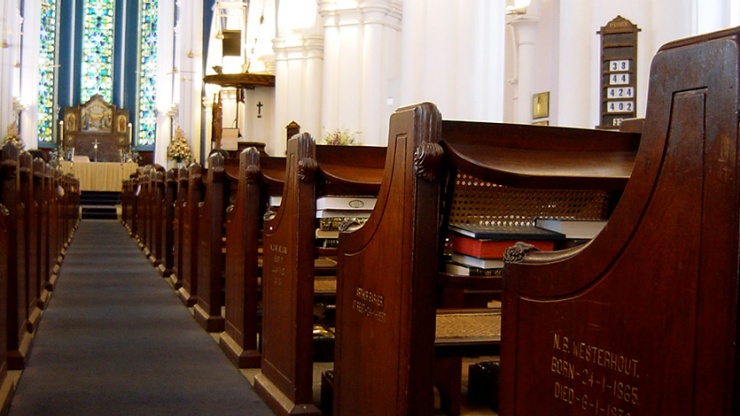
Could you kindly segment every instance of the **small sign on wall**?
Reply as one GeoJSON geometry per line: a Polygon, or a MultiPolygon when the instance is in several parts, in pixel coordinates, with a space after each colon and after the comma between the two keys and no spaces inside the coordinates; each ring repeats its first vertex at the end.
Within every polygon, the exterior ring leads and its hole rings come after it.
{"type": "Polygon", "coordinates": [[[542,92],[533,95],[532,119],[538,119],[545,118],[549,117],[549,92],[542,92]]]}

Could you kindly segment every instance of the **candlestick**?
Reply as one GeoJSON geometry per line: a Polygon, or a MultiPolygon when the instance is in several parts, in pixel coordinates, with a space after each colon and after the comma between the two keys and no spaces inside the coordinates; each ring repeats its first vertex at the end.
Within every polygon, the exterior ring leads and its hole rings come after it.
{"type": "Polygon", "coordinates": [[[135,148],[132,136],[132,123],[129,122],[128,125],[128,137],[130,145],[133,150],[134,146],[135,148]]]}

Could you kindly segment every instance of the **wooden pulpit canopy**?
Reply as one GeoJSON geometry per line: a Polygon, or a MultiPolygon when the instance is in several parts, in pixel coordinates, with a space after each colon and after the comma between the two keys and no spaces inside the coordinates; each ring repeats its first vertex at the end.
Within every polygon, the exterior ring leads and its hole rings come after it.
{"type": "Polygon", "coordinates": [[[667,44],[659,50],[652,63],[646,116],[640,147],[627,186],[606,227],[591,243],[572,251],[549,253],[512,249],[504,274],[501,390],[500,415],[613,415],[734,415],[740,412],[740,350],[738,346],[738,280],[740,169],[738,162],[740,83],[740,29],[736,28],[667,44]]]}

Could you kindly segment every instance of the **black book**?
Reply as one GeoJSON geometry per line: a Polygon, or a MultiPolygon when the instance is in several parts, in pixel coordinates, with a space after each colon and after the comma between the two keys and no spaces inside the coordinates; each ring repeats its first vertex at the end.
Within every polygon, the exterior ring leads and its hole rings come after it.
{"type": "Polygon", "coordinates": [[[502,240],[561,240],[565,239],[564,234],[534,226],[522,225],[500,225],[492,224],[488,225],[476,224],[451,224],[449,228],[452,231],[459,234],[477,239],[502,240]]]}

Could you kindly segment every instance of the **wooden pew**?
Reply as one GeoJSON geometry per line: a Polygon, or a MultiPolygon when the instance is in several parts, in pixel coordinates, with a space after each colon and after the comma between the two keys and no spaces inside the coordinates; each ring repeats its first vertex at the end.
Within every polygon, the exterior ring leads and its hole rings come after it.
{"type": "Polygon", "coordinates": [[[200,164],[193,163],[185,171],[181,170],[179,174],[187,173],[187,186],[183,195],[184,199],[180,220],[182,221],[181,230],[181,263],[179,267],[177,276],[181,286],[178,291],[178,297],[189,307],[195,305],[198,288],[198,266],[199,256],[198,252],[199,246],[199,234],[198,205],[202,199],[202,168],[200,164]]]}
{"type": "Polygon", "coordinates": [[[176,197],[174,211],[174,245],[173,249],[174,253],[174,268],[173,272],[170,276],[170,280],[175,290],[179,290],[182,286],[182,278],[180,277],[184,271],[184,265],[183,246],[185,237],[184,232],[184,219],[188,190],[188,175],[186,167],[175,168],[176,192],[176,197]]]}
{"type": "Polygon", "coordinates": [[[590,244],[568,251],[548,253],[530,251],[524,246],[510,252],[504,275],[504,306],[501,381],[501,415],[643,414],[656,415],[732,415],[740,413],[740,350],[738,346],[738,256],[739,202],[738,127],[740,28],[673,42],[662,47],[653,60],[642,141],[628,185],[607,226],[590,244]]]}
{"type": "Polygon", "coordinates": [[[44,285],[48,292],[52,292],[56,283],[60,269],[58,264],[59,260],[58,254],[60,249],[59,244],[59,229],[58,225],[59,221],[59,178],[60,172],[58,168],[51,165],[47,165],[44,177],[46,184],[46,196],[48,203],[48,234],[45,236],[47,241],[44,260],[45,264],[44,268],[49,272],[45,277],[44,285]]]}
{"type": "Polygon", "coordinates": [[[334,189],[354,195],[359,188],[364,195],[369,189],[376,194],[382,174],[384,149],[355,147],[317,147],[309,134],[305,133],[289,139],[287,156],[285,185],[280,206],[274,216],[265,220],[263,234],[262,333],[263,337],[261,371],[255,378],[255,388],[277,414],[320,414],[320,410],[313,404],[312,378],[313,368],[313,317],[314,299],[316,206],[317,188],[329,193],[334,189]],[[316,184],[320,177],[322,185],[316,184]]]}
{"type": "Polygon", "coordinates": [[[2,305],[6,310],[6,320],[2,325],[6,335],[9,369],[23,369],[30,351],[32,334],[28,330],[26,298],[25,251],[25,208],[21,199],[20,151],[13,143],[6,143],[2,148],[2,158],[0,167],[2,168],[2,204],[9,210],[9,220],[7,224],[8,242],[8,268],[5,282],[7,291],[7,302],[2,305]]]}
{"type": "MultiPolygon", "coordinates": [[[[468,310],[456,311],[437,310],[436,295],[444,268],[444,245],[459,171],[506,186],[522,186],[503,174],[491,177],[478,161],[509,147],[532,146],[541,142],[576,156],[580,152],[600,151],[629,160],[635,149],[638,136],[600,131],[595,136],[572,129],[546,129],[529,126],[509,126],[500,124],[443,121],[437,109],[430,103],[399,109],[391,118],[389,145],[385,174],[375,209],[367,223],[357,231],[341,234],[339,243],[334,408],[335,414],[386,414],[411,415],[434,414],[433,388],[436,370],[447,367],[448,383],[440,393],[448,396],[445,410],[453,414],[459,411],[459,356],[477,351],[494,351],[500,340],[497,328],[500,322],[497,311],[468,310]],[[458,160],[450,150],[449,143],[482,145],[465,155],[468,159],[458,160]],[[484,331],[472,330],[467,326],[481,323],[484,331]],[[363,374],[363,382],[356,383],[356,374],[363,374]],[[535,141],[529,138],[536,132],[540,132],[535,141]]],[[[541,188],[567,186],[562,178],[531,178],[541,188]]],[[[596,172],[590,172],[581,184],[588,189],[601,183],[596,172]]],[[[481,182],[468,177],[466,181],[481,182]]]]}
{"type": "MultiPolygon", "coordinates": [[[[9,230],[12,220],[9,209],[4,205],[4,201],[0,201],[0,306],[0,348],[0,411],[5,412],[9,406],[15,390],[15,384],[12,379],[8,376],[8,335],[5,327],[8,317],[8,300],[9,274],[12,249],[10,238],[9,230]]],[[[3,183],[6,174],[11,169],[5,169],[4,156],[0,163],[0,176],[3,183]]],[[[1,189],[4,191],[4,185],[1,189]]]]}
{"type": "Polygon", "coordinates": [[[231,182],[237,184],[236,189],[232,189],[234,197],[226,215],[225,318],[225,329],[220,335],[219,344],[227,356],[240,368],[256,368],[260,366],[261,356],[258,343],[259,321],[258,304],[260,296],[259,281],[261,270],[260,260],[262,220],[269,203],[269,197],[281,195],[285,176],[286,158],[262,156],[256,148],[248,148],[241,152],[238,166],[225,166],[231,182]]]}
{"type": "Polygon", "coordinates": [[[175,272],[175,230],[176,224],[175,213],[175,209],[177,198],[177,172],[174,168],[167,170],[164,181],[164,192],[163,199],[161,233],[162,233],[161,260],[159,268],[164,278],[170,278],[175,272]]]}
{"type": "Polygon", "coordinates": [[[50,298],[50,292],[46,283],[49,280],[51,272],[48,262],[49,240],[49,195],[50,191],[46,175],[47,169],[47,165],[41,158],[35,158],[33,162],[33,195],[38,223],[35,238],[37,242],[37,247],[35,256],[32,254],[31,264],[35,265],[37,282],[35,284],[35,294],[38,299],[38,308],[44,309],[50,298]]]}
{"type": "Polygon", "coordinates": [[[20,200],[24,208],[24,219],[20,233],[23,237],[23,263],[22,272],[25,277],[22,291],[25,295],[22,300],[26,308],[24,315],[27,321],[29,332],[34,332],[40,318],[43,305],[40,300],[38,259],[39,239],[38,227],[40,222],[38,206],[35,197],[34,187],[36,183],[34,179],[33,161],[31,154],[27,152],[21,152],[19,160],[20,190],[20,200]]]}
{"type": "Polygon", "coordinates": [[[225,213],[228,197],[228,185],[226,181],[224,168],[225,160],[222,154],[215,153],[208,157],[208,168],[202,180],[203,194],[203,201],[198,203],[196,218],[198,223],[197,244],[198,267],[197,272],[197,293],[194,308],[194,316],[197,322],[208,332],[222,332],[224,328],[224,320],[221,309],[223,304],[222,298],[224,262],[224,256],[223,252],[225,232],[225,213]]]}

